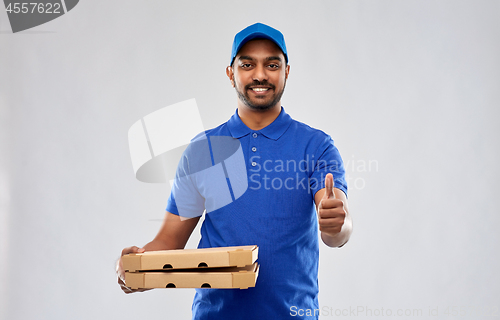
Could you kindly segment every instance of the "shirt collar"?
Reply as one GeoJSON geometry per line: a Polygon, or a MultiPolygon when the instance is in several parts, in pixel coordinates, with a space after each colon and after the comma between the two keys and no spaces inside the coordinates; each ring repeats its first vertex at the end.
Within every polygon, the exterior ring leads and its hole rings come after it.
{"type": "MultiPolygon", "coordinates": [[[[283,107],[281,107],[281,111],[279,115],[272,123],[260,130],[256,131],[273,140],[278,140],[286,131],[290,125],[292,121],[291,117],[286,113],[283,107]]],[[[228,128],[231,133],[232,137],[236,138],[240,138],[249,134],[254,131],[245,125],[240,118],[236,109],[235,114],[231,117],[227,123],[228,124],[228,128]]]]}

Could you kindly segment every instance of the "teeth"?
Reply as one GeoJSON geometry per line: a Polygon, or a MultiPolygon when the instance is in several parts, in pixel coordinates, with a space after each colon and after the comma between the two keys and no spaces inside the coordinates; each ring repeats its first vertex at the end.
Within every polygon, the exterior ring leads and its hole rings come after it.
{"type": "Polygon", "coordinates": [[[266,91],[269,89],[267,88],[253,88],[251,89],[257,92],[261,92],[266,91]]]}

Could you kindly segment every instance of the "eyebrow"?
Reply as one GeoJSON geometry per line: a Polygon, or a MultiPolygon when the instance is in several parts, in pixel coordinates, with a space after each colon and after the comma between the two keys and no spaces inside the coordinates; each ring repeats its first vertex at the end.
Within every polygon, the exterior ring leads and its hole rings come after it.
{"type": "MultiPolygon", "coordinates": [[[[265,61],[276,60],[282,62],[282,59],[278,56],[270,56],[265,59],[265,61]]],[[[256,60],[250,56],[240,56],[239,58],[240,62],[242,60],[252,60],[250,61],[256,60]]]]}

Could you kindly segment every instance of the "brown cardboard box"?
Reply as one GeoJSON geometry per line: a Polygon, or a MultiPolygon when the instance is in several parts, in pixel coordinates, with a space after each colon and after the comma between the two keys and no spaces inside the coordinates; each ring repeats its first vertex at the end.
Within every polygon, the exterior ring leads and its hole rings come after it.
{"type": "Polygon", "coordinates": [[[179,269],[184,269],[206,267],[212,268],[225,267],[241,267],[254,264],[258,257],[258,246],[220,247],[214,248],[152,251],[142,253],[123,255],[122,260],[124,270],[130,272],[152,270],[179,269]]]}
{"type": "Polygon", "coordinates": [[[254,263],[244,267],[232,267],[204,269],[200,273],[200,269],[192,269],[177,271],[173,270],[169,271],[129,272],[125,272],[125,281],[127,286],[133,289],[144,288],[236,288],[245,289],[249,287],[254,287],[258,276],[259,268],[258,263],[254,263]]]}

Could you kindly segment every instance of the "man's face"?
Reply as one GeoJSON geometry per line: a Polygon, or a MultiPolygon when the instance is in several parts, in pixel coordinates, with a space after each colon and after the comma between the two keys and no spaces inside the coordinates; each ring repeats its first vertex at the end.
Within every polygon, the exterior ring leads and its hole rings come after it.
{"type": "Polygon", "coordinates": [[[289,67],[282,52],[274,42],[266,39],[258,39],[247,42],[240,50],[234,60],[232,67],[228,67],[227,74],[236,90],[238,95],[239,102],[254,110],[263,111],[270,109],[275,106],[280,104],[281,97],[283,93],[288,75],[289,67]]]}

